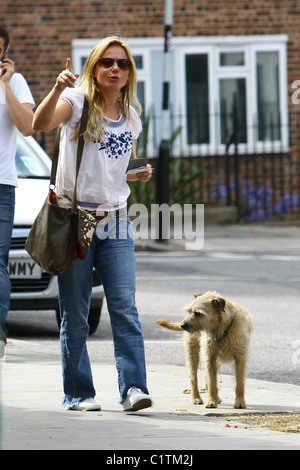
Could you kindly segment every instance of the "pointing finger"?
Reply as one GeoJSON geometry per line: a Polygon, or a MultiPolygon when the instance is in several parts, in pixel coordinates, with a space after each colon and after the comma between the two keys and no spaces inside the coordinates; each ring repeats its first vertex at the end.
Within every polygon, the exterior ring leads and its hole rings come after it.
{"type": "Polygon", "coordinates": [[[72,73],[73,73],[72,68],[71,59],[69,58],[67,58],[66,67],[66,69],[70,71],[72,73]]]}

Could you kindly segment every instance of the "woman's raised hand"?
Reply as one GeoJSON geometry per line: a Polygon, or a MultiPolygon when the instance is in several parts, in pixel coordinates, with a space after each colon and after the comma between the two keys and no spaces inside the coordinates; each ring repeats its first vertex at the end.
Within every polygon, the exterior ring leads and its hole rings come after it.
{"type": "Polygon", "coordinates": [[[62,90],[68,87],[73,88],[75,82],[79,76],[78,72],[74,74],[72,68],[71,60],[72,59],[68,58],[66,64],[66,69],[61,72],[58,76],[56,82],[58,88],[62,90]]]}

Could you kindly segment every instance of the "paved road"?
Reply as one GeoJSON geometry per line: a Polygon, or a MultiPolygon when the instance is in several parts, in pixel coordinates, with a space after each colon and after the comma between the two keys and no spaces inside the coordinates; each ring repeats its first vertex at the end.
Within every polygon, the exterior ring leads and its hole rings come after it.
{"type": "MultiPolygon", "coordinates": [[[[180,334],[161,329],[157,331],[150,326],[160,316],[179,320],[183,317],[182,308],[192,300],[192,294],[212,289],[219,291],[222,295],[235,298],[246,305],[253,315],[254,326],[248,375],[257,378],[300,385],[300,369],[299,284],[300,279],[299,272],[300,255],[283,253],[269,254],[248,253],[244,254],[217,252],[209,252],[204,254],[182,255],[177,254],[159,255],[148,257],[144,254],[138,258],[138,299],[144,307],[142,316],[146,329],[146,338],[153,340],[155,335],[158,340],[165,341],[179,339],[180,334]]],[[[170,350],[167,359],[169,363],[178,363],[180,357],[173,346],[170,350]]],[[[162,345],[161,358],[166,357],[165,349],[162,345]]]]}

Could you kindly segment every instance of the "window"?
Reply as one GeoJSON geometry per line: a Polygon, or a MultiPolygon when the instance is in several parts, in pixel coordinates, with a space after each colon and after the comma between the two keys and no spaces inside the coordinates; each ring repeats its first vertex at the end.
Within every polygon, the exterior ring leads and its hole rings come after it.
{"type": "Polygon", "coordinates": [[[137,69],[138,75],[140,78],[137,82],[137,94],[143,110],[145,110],[145,81],[141,76],[144,69],[144,59],[143,55],[134,55],[133,57],[137,69]]]}
{"type": "Polygon", "coordinates": [[[280,118],[279,83],[279,59],[278,52],[271,51],[273,52],[257,52],[256,60],[257,72],[257,111],[259,140],[264,141],[277,141],[281,139],[280,118]]]}
{"type": "MultiPolygon", "coordinates": [[[[235,151],[230,142],[238,142],[239,151],[250,152],[288,149],[288,135],[287,68],[286,47],[288,39],[286,35],[252,36],[204,37],[173,37],[171,44],[170,61],[170,90],[169,94],[170,124],[170,137],[177,134],[173,144],[173,153],[186,155],[231,152],[235,151]]],[[[156,155],[161,141],[162,117],[162,90],[164,78],[164,65],[163,38],[128,38],[137,67],[138,81],[138,95],[144,110],[143,118],[149,118],[150,122],[147,135],[149,155],[156,155]]],[[[85,40],[74,40],[73,45],[73,59],[74,69],[80,70],[82,62],[97,41],[85,40]]]]}
{"type": "Polygon", "coordinates": [[[246,143],[247,141],[246,101],[246,82],[244,78],[221,78],[219,82],[220,90],[219,97],[220,95],[220,114],[221,140],[221,144],[228,144],[232,141],[239,143],[246,143]]]}
{"type": "Polygon", "coordinates": [[[224,52],[220,54],[220,65],[223,66],[243,66],[244,64],[244,53],[242,52],[237,52],[229,53],[231,52],[225,53],[224,52]]]}
{"type": "Polygon", "coordinates": [[[186,54],[185,58],[186,76],[186,100],[188,144],[196,144],[209,143],[209,124],[208,115],[209,111],[208,98],[208,59],[207,54],[186,54]]]}

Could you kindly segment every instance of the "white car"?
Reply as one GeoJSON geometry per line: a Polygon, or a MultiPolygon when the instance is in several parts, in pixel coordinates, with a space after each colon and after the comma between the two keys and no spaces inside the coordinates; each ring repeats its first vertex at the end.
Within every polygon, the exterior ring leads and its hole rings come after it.
{"type": "MultiPolygon", "coordinates": [[[[55,310],[58,325],[60,325],[60,316],[59,312],[57,278],[45,272],[34,262],[25,249],[25,242],[31,226],[45,199],[48,191],[51,166],[51,160],[33,137],[25,137],[19,134],[17,143],[16,164],[19,182],[19,186],[16,191],[15,217],[8,265],[11,281],[11,310],[55,310]]],[[[96,271],[94,271],[91,304],[89,316],[90,334],[96,331],[100,319],[104,293],[102,283],[96,271]]]]}

